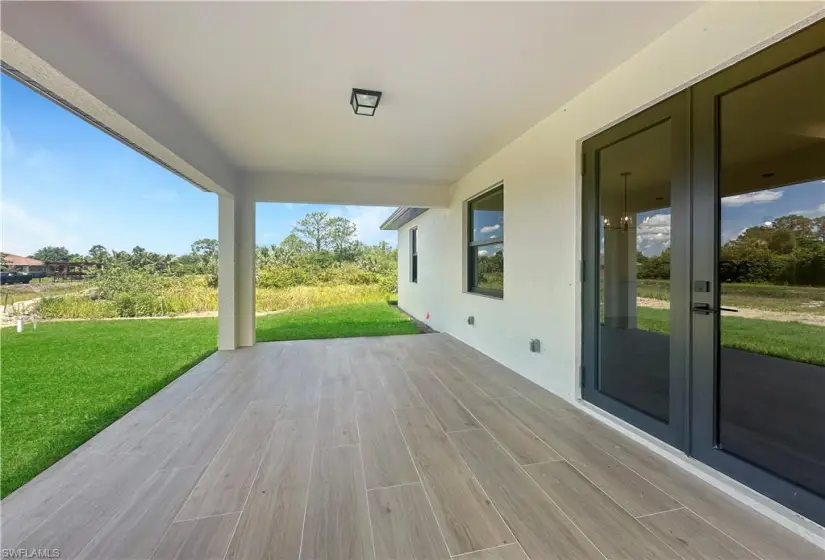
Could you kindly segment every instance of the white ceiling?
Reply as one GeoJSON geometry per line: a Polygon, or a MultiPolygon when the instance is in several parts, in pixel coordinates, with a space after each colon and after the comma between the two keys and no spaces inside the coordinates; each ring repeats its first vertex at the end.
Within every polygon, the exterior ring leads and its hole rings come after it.
{"type": "Polygon", "coordinates": [[[121,61],[165,96],[241,170],[272,170],[328,176],[394,179],[449,183],[460,177],[689,14],[698,5],[678,2],[636,3],[615,2],[591,3],[420,3],[92,2],[70,4],[88,23],[88,32],[100,38],[121,61]],[[352,86],[382,90],[384,94],[375,118],[354,116],[348,102],[352,86]]]}

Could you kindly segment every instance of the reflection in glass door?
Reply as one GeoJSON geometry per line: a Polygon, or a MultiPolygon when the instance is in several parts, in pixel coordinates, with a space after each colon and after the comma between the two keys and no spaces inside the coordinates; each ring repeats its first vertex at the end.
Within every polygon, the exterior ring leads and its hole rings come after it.
{"type": "Polygon", "coordinates": [[[825,256],[825,50],[782,63],[780,56],[764,56],[765,66],[751,61],[736,72],[729,72],[696,87],[694,209],[694,287],[708,288],[693,293],[693,353],[694,404],[691,417],[694,425],[693,455],[821,523],[825,516],[825,256]]]}
{"type": "Polygon", "coordinates": [[[668,120],[599,151],[598,179],[601,207],[601,245],[602,263],[600,279],[600,343],[599,388],[601,392],[665,423],[669,421],[670,355],[669,318],[670,286],[670,201],[671,181],[670,124],[668,120]]]}
{"type": "Polygon", "coordinates": [[[593,337],[586,367],[587,379],[583,391],[586,399],[676,446],[684,444],[684,368],[689,317],[686,296],[688,257],[687,231],[689,196],[685,171],[688,159],[686,138],[687,104],[685,96],[677,96],[588,141],[584,147],[593,167],[586,169],[586,180],[596,195],[591,201],[593,212],[586,241],[589,247],[593,282],[587,292],[598,312],[585,318],[590,321],[593,337]]]}
{"type": "Polygon", "coordinates": [[[825,182],[825,52],[720,97],[719,111],[720,175],[718,190],[721,204],[718,261],[719,291],[723,308],[738,308],[738,313],[723,313],[720,321],[718,389],[719,416],[718,446],[825,497],[825,182]]]}

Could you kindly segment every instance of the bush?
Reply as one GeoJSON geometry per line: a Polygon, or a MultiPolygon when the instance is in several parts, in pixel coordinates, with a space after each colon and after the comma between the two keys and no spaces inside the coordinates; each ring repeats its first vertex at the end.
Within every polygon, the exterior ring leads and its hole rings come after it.
{"type": "Polygon", "coordinates": [[[283,266],[276,266],[263,269],[258,274],[257,285],[266,288],[286,288],[301,285],[306,285],[310,283],[310,276],[306,270],[300,268],[283,266]]]}
{"type": "MultiPolygon", "coordinates": [[[[106,266],[99,276],[96,288],[83,295],[45,298],[35,307],[35,312],[42,318],[101,318],[171,316],[189,313],[216,312],[218,307],[217,292],[212,274],[174,275],[147,269],[135,269],[115,264],[106,266]]],[[[378,301],[383,301],[397,292],[397,275],[394,258],[367,254],[360,263],[334,261],[329,254],[322,253],[294,259],[291,265],[269,259],[257,270],[256,307],[258,311],[275,311],[299,308],[378,301]]]]}

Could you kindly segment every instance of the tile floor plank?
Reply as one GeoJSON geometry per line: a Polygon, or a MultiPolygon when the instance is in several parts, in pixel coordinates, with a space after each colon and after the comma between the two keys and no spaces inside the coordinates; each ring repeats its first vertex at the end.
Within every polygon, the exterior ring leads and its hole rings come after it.
{"type": "Polygon", "coordinates": [[[372,538],[359,446],[347,446],[328,449],[316,449],[304,528],[301,558],[307,560],[365,560],[374,558],[372,538]]]}
{"type": "Polygon", "coordinates": [[[239,513],[228,514],[173,523],[155,550],[151,560],[223,560],[239,518],[239,513]]]}
{"type": "Polygon", "coordinates": [[[255,560],[272,559],[275,550],[282,558],[298,559],[301,543],[301,535],[306,505],[317,417],[305,415],[299,418],[280,419],[273,430],[268,448],[240,519],[226,556],[227,560],[255,560]]]}
{"type": "Polygon", "coordinates": [[[585,418],[575,422],[566,420],[561,422],[572,432],[588,438],[625,465],[644,476],[715,527],[731,537],[765,560],[785,560],[789,559],[806,560],[825,558],[825,551],[758,513],[743,505],[732,497],[727,495],[619,433],[591,418],[585,418]]]}
{"type": "Polygon", "coordinates": [[[427,406],[433,413],[445,431],[452,431],[477,428],[480,426],[468,411],[448,392],[444,386],[429,369],[418,366],[405,366],[405,370],[427,406]]]}
{"type": "Polygon", "coordinates": [[[157,423],[191,396],[220,369],[232,361],[232,352],[216,352],[179,377],[164,388],[94,437],[90,442],[91,448],[102,453],[119,453],[131,447],[157,423]]]}
{"type": "Polygon", "coordinates": [[[498,442],[514,456],[521,465],[550,461],[561,460],[561,456],[533,433],[522,423],[516,420],[494,401],[473,404],[469,407],[470,411],[489,431],[498,442]]]}
{"type": "Polygon", "coordinates": [[[562,512],[535,484],[501,447],[483,429],[456,433],[449,435],[475,475],[528,555],[533,558],[550,559],[601,559],[601,555],[579,530],[562,512]]]}
{"type": "Polygon", "coordinates": [[[435,419],[425,407],[401,409],[395,411],[400,427],[420,473],[425,490],[433,506],[437,520],[450,550],[453,555],[492,547],[513,542],[513,537],[488,499],[435,419]]]}
{"type": "Polygon", "coordinates": [[[757,560],[756,556],[706,522],[702,520],[687,509],[682,509],[675,511],[657,514],[641,518],[639,521],[684,558],[714,560],[757,560]]]}
{"type": "Polygon", "coordinates": [[[100,480],[114,460],[114,456],[86,451],[77,451],[70,454],[24,486],[5,498],[2,503],[2,539],[4,548],[16,548],[33,531],[64,505],[80,493],[92,481],[100,480]]]}
{"type": "Polygon", "coordinates": [[[111,519],[131,503],[132,498],[140,493],[146,484],[154,475],[160,462],[158,457],[139,455],[121,455],[116,458],[105,472],[92,484],[86,486],[29,535],[19,546],[28,549],[60,549],[61,558],[74,558],[111,519]]]}
{"type": "Polygon", "coordinates": [[[355,392],[334,397],[320,398],[320,410],[318,432],[318,440],[322,449],[338,446],[358,443],[358,429],[356,425],[355,410],[355,392]]]}
{"type": "Polygon", "coordinates": [[[353,373],[352,369],[350,353],[348,349],[342,346],[333,346],[328,350],[328,354],[327,366],[323,373],[321,392],[322,398],[336,397],[351,394],[359,390],[365,390],[367,387],[361,387],[357,376],[353,373]]]}
{"type": "Polygon", "coordinates": [[[521,547],[518,543],[515,543],[491,549],[476,552],[461,556],[461,560],[530,560],[526,555],[521,547]]]}
{"type": "Polygon", "coordinates": [[[374,375],[380,382],[385,397],[393,409],[417,406],[422,406],[423,402],[419,394],[394,355],[383,349],[375,348],[370,351],[371,359],[368,363],[376,369],[374,375]]]}
{"type": "Polygon", "coordinates": [[[629,511],[634,516],[645,515],[670,510],[681,506],[681,504],[611,457],[599,448],[569,429],[541,408],[522,397],[497,399],[498,404],[531,429],[601,489],[629,511]]]}
{"type": "Polygon", "coordinates": [[[383,560],[401,560],[410,559],[433,560],[450,558],[445,542],[437,525],[432,511],[421,484],[407,485],[368,491],[369,507],[377,558],[383,560]]]}
{"type": "Polygon", "coordinates": [[[366,483],[368,489],[418,482],[419,478],[389,404],[381,398],[381,395],[371,392],[359,392],[356,396],[357,419],[366,476],[366,483]]]}
{"type": "Polygon", "coordinates": [[[159,470],[125,509],[104,526],[78,557],[84,560],[108,560],[126,558],[133,560],[149,560],[153,552],[172,523],[177,512],[196,483],[202,471],[201,467],[189,467],[177,469],[159,470]]]}
{"type": "Polygon", "coordinates": [[[280,410],[275,401],[265,400],[250,403],[228,437],[223,447],[209,465],[178,514],[177,520],[186,520],[241,511],[259,468],[280,410]]]}
{"type": "Polygon", "coordinates": [[[607,558],[614,559],[638,560],[642,558],[659,559],[679,559],[679,555],[644,527],[635,519],[583,476],[567,462],[555,462],[525,467],[527,471],[539,485],[607,558]]]}

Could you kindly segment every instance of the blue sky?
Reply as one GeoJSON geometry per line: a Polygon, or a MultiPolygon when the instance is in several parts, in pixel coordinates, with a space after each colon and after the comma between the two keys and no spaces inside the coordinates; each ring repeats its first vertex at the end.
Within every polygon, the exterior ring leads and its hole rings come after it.
{"type": "MultiPolygon", "coordinates": [[[[2,251],[25,256],[46,245],[66,246],[70,251],[84,254],[96,243],[111,249],[130,250],[137,245],[159,253],[186,253],[195,239],[217,236],[217,195],[203,192],[9,77],[2,75],[0,79],[0,121],[2,125],[2,191],[0,198],[2,217],[2,251]]],[[[382,232],[378,227],[391,212],[393,208],[284,204],[259,204],[257,210],[257,244],[279,243],[289,232],[293,224],[308,212],[317,210],[347,217],[357,223],[359,239],[370,244],[384,239],[395,245],[396,232],[382,232]]]]}
{"type": "MultiPolygon", "coordinates": [[[[723,243],[736,238],[748,228],[757,225],[766,225],[779,217],[791,214],[801,215],[812,218],[825,215],[825,181],[818,180],[793,185],[726,197],[721,200],[721,239],[723,243]]],[[[670,208],[637,214],[637,249],[648,256],[658,255],[670,245],[670,208]]]]}

